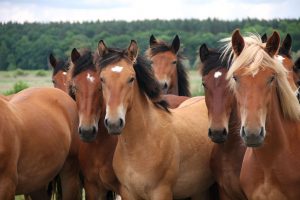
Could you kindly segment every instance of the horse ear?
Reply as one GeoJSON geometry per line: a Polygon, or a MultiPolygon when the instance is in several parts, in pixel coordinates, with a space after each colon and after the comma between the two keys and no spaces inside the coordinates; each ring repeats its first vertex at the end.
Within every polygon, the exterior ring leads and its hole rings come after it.
{"type": "Polygon", "coordinates": [[[153,34],[150,36],[150,38],[149,42],[150,46],[151,47],[156,44],[157,44],[157,41],[153,34]]]}
{"type": "Polygon", "coordinates": [[[240,33],[239,29],[237,29],[233,32],[232,37],[232,46],[234,53],[238,56],[240,55],[244,48],[245,44],[244,40],[240,33]]]}
{"type": "Polygon", "coordinates": [[[267,34],[265,32],[261,37],[262,43],[266,43],[267,41],[267,34]]]}
{"type": "Polygon", "coordinates": [[[126,51],[126,53],[131,61],[134,62],[135,62],[138,55],[138,46],[136,41],[135,40],[131,40],[131,42],[129,46],[126,51]]]}
{"type": "Polygon", "coordinates": [[[280,37],[278,32],[276,31],[274,31],[272,35],[267,41],[265,51],[272,57],[277,53],[280,43],[280,37]]]}
{"type": "Polygon", "coordinates": [[[107,52],[108,54],[108,49],[105,44],[103,40],[100,40],[98,44],[98,53],[100,57],[103,57],[107,52]]]}
{"type": "Polygon", "coordinates": [[[172,42],[172,45],[171,46],[175,54],[177,54],[178,51],[180,47],[180,40],[178,36],[179,35],[176,35],[172,42]]]}
{"type": "Polygon", "coordinates": [[[80,58],[80,53],[76,50],[78,49],[74,48],[71,53],[71,60],[73,63],[80,58]]]}
{"type": "Polygon", "coordinates": [[[56,59],[52,53],[50,53],[49,58],[49,62],[52,67],[55,68],[57,64],[57,60],[56,59]]]}
{"type": "Polygon", "coordinates": [[[200,58],[200,59],[202,63],[206,60],[209,55],[209,51],[206,44],[204,44],[206,43],[202,44],[199,50],[200,58]]]}
{"type": "Polygon", "coordinates": [[[286,50],[288,51],[286,52],[290,52],[292,44],[292,38],[290,34],[288,33],[285,38],[283,42],[282,43],[281,48],[285,49],[286,50]]]}

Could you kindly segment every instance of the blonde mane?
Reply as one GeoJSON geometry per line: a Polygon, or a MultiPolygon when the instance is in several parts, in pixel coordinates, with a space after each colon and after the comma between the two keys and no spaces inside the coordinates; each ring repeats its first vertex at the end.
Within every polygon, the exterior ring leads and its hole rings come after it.
{"type": "Polygon", "coordinates": [[[287,76],[288,73],[284,66],[277,59],[270,57],[268,53],[265,50],[265,43],[262,43],[260,35],[252,34],[251,33],[246,37],[244,37],[245,46],[240,55],[238,56],[235,55],[231,47],[232,47],[231,40],[228,40],[228,38],[223,39],[223,41],[228,41],[224,48],[223,55],[234,55],[233,61],[231,66],[227,74],[227,79],[229,79],[229,84],[230,88],[234,90],[235,81],[232,78],[234,72],[243,67],[246,69],[244,74],[250,74],[255,75],[261,70],[267,68],[271,68],[276,74],[277,91],[281,107],[284,117],[293,120],[300,121],[300,105],[297,98],[288,81],[287,76]]]}

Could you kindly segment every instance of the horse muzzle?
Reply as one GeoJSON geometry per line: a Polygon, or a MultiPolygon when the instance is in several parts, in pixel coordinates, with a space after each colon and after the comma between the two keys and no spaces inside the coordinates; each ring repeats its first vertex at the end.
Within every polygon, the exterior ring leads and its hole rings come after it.
{"type": "Polygon", "coordinates": [[[265,131],[263,127],[260,127],[260,129],[247,129],[247,128],[243,126],[240,133],[242,138],[244,142],[247,147],[259,147],[263,144],[265,136],[265,131]]]}
{"type": "Polygon", "coordinates": [[[125,120],[121,118],[119,118],[115,120],[110,120],[109,118],[105,118],[104,123],[104,124],[107,129],[109,134],[114,135],[120,135],[125,125],[125,120]]]}
{"type": "Polygon", "coordinates": [[[79,126],[78,130],[81,141],[82,139],[85,142],[91,142],[95,140],[97,136],[98,131],[98,127],[94,125],[92,126],[79,126]]]}
{"type": "Polygon", "coordinates": [[[208,133],[209,138],[215,143],[223,143],[227,140],[228,134],[227,130],[225,128],[220,130],[217,130],[209,128],[208,133]]]}

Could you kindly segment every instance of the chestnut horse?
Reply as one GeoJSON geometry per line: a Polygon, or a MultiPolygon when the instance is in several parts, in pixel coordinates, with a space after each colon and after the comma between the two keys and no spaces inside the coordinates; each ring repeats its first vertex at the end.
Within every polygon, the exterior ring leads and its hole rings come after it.
{"type": "Polygon", "coordinates": [[[53,84],[55,88],[58,88],[66,92],[68,91],[67,82],[67,72],[69,68],[70,63],[69,61],[65,61],[58,59],[55,58],[53,54],[50,54],[49,57],[49,62],[52,68],[53,68],[52,79],[53,84]]]}
{"type": "Polygon", "coordinates": [[[118,193],[119,188],[119,184],[112,167],[112,162],[113,156],[117,142],[117,137],[108,135],[103,123],[105,114],[102,107],[102,95],[99,75],[96,73],[96,69],[93,60],[93,55],[91,51],[85,50],[80,53],[74,48],[71,54],[71,66],[68,72],[69,92],[71,96],[75,99],[77,105],[79,117],[79,131],[80,137],[84,142],[80,143],[79,157],[81,168],[84,178],[84,186],[86,193],[87,200],[107,199],[112,193],[108,193],[109,189],[118,193]]]}
{"type": "Polygon", "coordinates": [[[143,57],[137,56],[138,52],[137,43],[133,40],[126,50],[107,48],[102,39],[98,46],[99,57],[97,66],[100,71],[100,78],[102,85],[103,100],[106,106],[106,113],[104,123],[110,135],[118,135],[118,141],[113,160],[113,167],[121,185],[120,192],[123,200],[145,199],[150,200],[168,200],[191,197],[193,199],[206,199],[209,188],[214,181],[209,167],[212,144],[206,136],[207,126],[207,112],[204,100],[200,100],[177,109],[168,110],[165,100],[161,100],[159,83],[155,78],[151,68],[143,57]]]}
{"type": "Polygon", "coordinates": [[[0,97],[0,104],[2,112],[1,123],[2,121],[2,130],[0,134],[1,158],[0,164],[1,168],[0,179],[0,200],[12,200],[16,194],[28,194],[37,191],[41,191],[59,172],[62,178],[63,192],[63,199],[80,199],[79,191],[78,170],[74,164],[74,155],[76,155],[73,140],[78,122],[76,105],[69,96],[57,89],[49,88],[30,88],[22,91],[14,95],[9,101],[0,97]]]}
{"type": "Polygon", "coordinates": [[[233,47],[231,52],[234,56],[232,64],[227,74],[230,86],[235,95],[241,118],[241,129],[240,134],[247,147],[242,166],[240,179],[243,190],[248,199],[270,199],[274,200],[281,199],[300,199],[300,192],[299,188],[300,182],[300,163],[299,159],[300,155],[299,147],[300,137],[300,106],[288,81],[286,70],[280,62],[274,57],[278,50],[280,41],[279,33],[274,32],[264,45],[258,36],[252,35],[248,37],[242,37],[238,29],[232,35],[231,43],[229,41],[227,50],[233,47]]]}
{"type": "Polygon", "coordinates": [[[199,52],[202,64],[200,71],[202,78],[202,84],[204,88],[205,96],[205,101],[207,106],[209,123],[208,135],[215,144],[214,145],[210,163],[212,171],[218,185],[220,195],[220,199],[230,199],[235,200],[242,199],[246,199],[242,191],[239,179],[241,167],[246,147],[241,145],[242,141],[239,135],[240,127],[240,119],[238,114],[236,101],[232,92],[228,86],[228,80],[225,78],[229,67],[230,61],[228,56],[222,57],[221,51],[207,48],[206,44],[201,45],[199,52]]]}
{"type": "Polygon", "coordinates": [[[169,45],[162,41],[157,40],[152,34],[150,40],[150,47],[146,52],[147,58],[151,61],[155,76],[159,82],[161,87],[164,94],[171,94],[181,96],[186,96],[190,97],[191,95],[189,90],[189,86],[188,75],[185,67],[182,62],[184,57],[179,53],[180,43],[180,38],[176,35],[171,45],[169,45]]]}

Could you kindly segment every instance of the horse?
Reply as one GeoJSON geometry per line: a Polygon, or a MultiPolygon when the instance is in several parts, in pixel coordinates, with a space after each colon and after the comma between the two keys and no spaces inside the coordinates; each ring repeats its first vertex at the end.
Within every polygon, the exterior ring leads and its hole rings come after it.
{"type": "Polygon", "coordinates": [[[171,94],[181,96],[186,96],[190,97],[191,95],[189,88],[188,74],[184,65],[183,66],[183,61],[184,57],[179,53],[180,44],[180,40],[177,34],[174,38],[171,45],[169,45],[163,41],[158,40],[151,34],[150,41],[150,47],[146,50],[146,55],[151,61],[155,76],[159,82],[161,87],[164,94],[171,94]]]}
{"type": "MultiPolygon", "coordinates": [[[[214,181],[209,167],[209,163],[212,145],[206,136],[207,124],[207,112],[204,100],[200,100],[185,106],[172,110],[168,109],[166,101],[161,99],[161,89],[158,81],[156,80],[150,65],[144,57],[138,55],[138,45],[133,39],[127,49],[107,48],[102,39],[98,45],[99,58],[97,59],[96,66],[99,73],[106,113],[104,122],[109,134],[118,136],[118,141],[113,159],[113,168],[120,182],[120,194],[124,200],[146,199],[151,200],[168,200],[191,197],[193,200],[207,197],[208,190],[214,181]]],[[[192,98],[186,101],[192,101],[192,98]]]]}
{"type": "Polygon", "coordinates": [[[12,200],[16,194],[27,194],[42,190],[59,172],[61,176],[64,188],[63,193],[63,199],[79,199],[78,184],[76,175],[78,172],[76,166],[73,166],[74,162],[73,154],[75,154],[73,146],[73,137],[76,132],[76,127],[78,122],[76,105],[69,96],[57,89],[51,88],[28,88],[16,94],[9,100],[0,98],[0,105],[2,112],[0,119],[2,126],[0,133],[1,158],[0,163],[1,168],[0,179],[0,200],[12,200]]]}
{"type": "Polygon", "coordinates": [[[85,49],[80,52],[75,48],[71,51],[71,64],[70,69],[68,72],[68,91],[70,95],[76,102],[78,110],[79,120],[79,126],[78,128],[80,137],[83,142],[80,142],[79,159],[84,180],[84,186],[87,199],[107,199],[112,198],[112,194],[109,190],[119,193],[119,183],[114,172],[112,165],[113,156],[118,139],[117,137],[108,135],[103,123],[104,117],[100,79],[95,67],[93,59],[93,53],[89,50],[85,49]]]}
{"type": "Polygon", "coordinates": [[[295,82],[296,82],[298,89],[297,97],[300,103],[300,58],[298,58],[295,62],[295,64],[293,68],[294,74],[293,72],[295,82]]]}
{"type": "Polygon", "coordinates": [[[300,181],[300,174],[299,170],[300,166],[299,158],[300,154],[298,142],[300,141],[300,106],[288,81],[287,72],[283,65],[274,57],[279,49],[280,39],[279,34],[275,31],[265,44],[262,43],[259,37],[253,34],[247,37],[242,37],[239,30],[235,30],[224,52],[231,52],[234,56],[232,64],[227,74],[230,87],[233,91],[236,99],[241,120],[241,126],[240,135],[244,143],[247,147],[242,165],[240,178],[243,191],[248,199],[300,199],[300,193],[299,187],[300,181]]]}
{"type": "Polygon", "coordinates": [[[52,82],[55,88],[58,88],[66,92],[68,91],[67,82],[67,72],[69,68],[70,63],[69,61],[65,61],[58,59],[55,58],[53,54],[50,54],[49,57],[49,63],[50,65],[53,69],[52,78],[52,82]]]}
{"type": "Polygon", "coordinates": [[[209,49],[206,44],[202,44],[199,50],[199,54],[202,64],[200,69],[200,73],[202,76],[202,84],[204,88],[205,100],[207,106],[209,123],[208,135],[214,143],[210,164],[214,176],[218,185],[220,199],[246,199],[241,187],[239,178],[243,159],[246,148],[242,144],[239,134],[240,128],[239,129],[240,121],[238,113],[236,101],[232,92],[228,86],[228,80],[226,80],[226,75],[230,64],[230,60],[229,56],[222,56],[221,51],[217,49],[209,49]]]}

